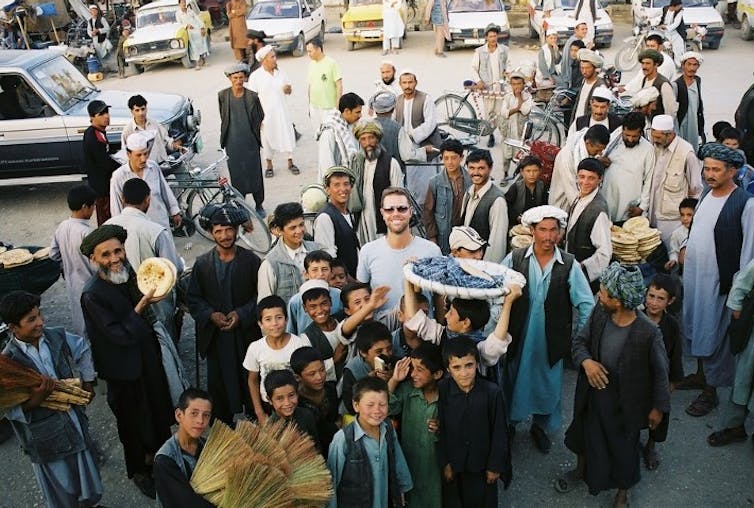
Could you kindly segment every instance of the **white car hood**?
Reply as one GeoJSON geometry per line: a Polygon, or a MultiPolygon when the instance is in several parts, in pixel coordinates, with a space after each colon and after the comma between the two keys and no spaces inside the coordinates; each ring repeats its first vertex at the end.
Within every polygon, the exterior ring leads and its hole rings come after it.
{"type": "Polygon", "coordinates": [[[272,37],[279,34],[288,33],[293,33],[295,34],[301,31],[300,19],[296,18],[281,18],[277,19],[247,19],[246,22],[247,29],[264,31],[267,36],[272,37]]]}
{"type": "MultiPolygon", "coordinates": [[[[573,10],[567,10],[557,9],[552,12],[550,17],[545,19],[550,27],[559,28],[563,28],[574,29],[576,21],[573,10]]],[[[598,27],[605,27],[612,26],[612,22],[606,12],[601,8],[597,10],[597,18],[594,23],[598,27]]],[[[537,13],[541,15],[541,11],[537,13]]]]}
{"type": "Polygon", "coordinates": [[[175,38],[177,33],[184,26],[177,23],[168,23],[157,26],[150,26],[136,29],[133,34],[127,39],[128,45],[146,43],[156,41],[160,41],[175,38]]]}
{"type": "MultiPolygon", "coordinates": [[[[723,23],[722,17],[716,9],[710,6],[706,6],[702,7],[685,7],[683,10],[683,20],[686,25],[697,24],[705,25],[712,23],[723,23]]],[[[647,8],[645,11],[649,18],[653,20],[661,17],[662,13],[662,9],[647,8]]]]}
{"type": "Polygon", "coordinates": [[[508,18],[505,11],[488,11],[486,12],[448,12],[449,27],[462,29],[467,28],[484,28],[492,22],[505,29],[509,28],[508,18]]]}

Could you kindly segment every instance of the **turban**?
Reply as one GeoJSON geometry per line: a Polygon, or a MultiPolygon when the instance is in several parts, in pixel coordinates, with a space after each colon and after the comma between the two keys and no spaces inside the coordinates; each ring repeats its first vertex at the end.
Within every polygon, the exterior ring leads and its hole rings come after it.
{"type": "Polygon", "coordinates": [[[226,67],[224,71],[225,75],[229,77],[234,74],[241,72],[248,74],[249,72],[249,68],[247,64],[243,63],[235,63],[226,67]]]}
{"type": "Polygon", "coordinates": [[[674,131],[674,122],[672,117],[668,115],[657,115],[652,119],[651,128],[658,131],[669,132],[674,131]]]}
{"type": "Polygon", "coordinates": [[[635,309],[644,302],[644,298],[645,288],[642,274],[637,265],[622,266],[617,262],[613,262],[608,267],[600,276],[600,282],[606,289],[609,295],[614,298],[620,300],[624,307],[630,310],[635,309]]]}
{"type": "Polygon", "coordinates": [[[97,245],[114,238],[118,239],[122,243],[124,243],[127,237],[127,232],[122,226],[111,224],[104,224],[88,234],[83,239],[80,246],[80,251],[84,256],[89,257],[92,255],[97,245]]]}
{"type": "Polygon", "coordinates": [[[577,171],[582,169],[593,172],[597,174],[601,177],[604,175],[605,171],[604,165],[597,159],[592,157],[587,157],[579,162],[577,171]]]}
{"type": "Polygon", "coordinates": [[[546,31],[546,37],[548,37],[551,35],[558,35],[558,31],[557,30],[552,28],[548,28],[546,31]]]}
{"type": "Polygon", "coordinates": [[[605,86],[596,86],[593,91],[591,98],[603,102],[607,101],[608,102],[612,101],[613,95],[609,89],[605,86]]]}
{"type": "Polygon", "coordinates": [[[710,142],[701,146],[698,151],[698,158],[701,159],[710,158],[722,161],[731,166],[739,168],[745,164],[745,159],[739,150],[732,149],[722,144],[714,142],[710,142]]]}
{"type": "Polygon", "coordinates": [[[199,216],[199,223],[202,228],[211,232],[212,226],[217,225],[236,227],[248,221],[249,217],[248,213],[245,209],[230,203],[226,203],[221,205],[214,203],[209,203],[201,209],[199,216]]]}
{"type": "Polygon", "coordinates": [[[361,137],[361,135],[370,133],[375,135],[377,138],[382,139],[383,133],[381,126],[377,122],[373,120],[360,120],[353,129],[354,135],[357,139],[361,137]]]}
{"type": "Polygon", "coordinates": [[[646,106],[655,101],[659,98],[659,91],[654,86],[650,86],[642,89],[634,95],[631,99],[632,105],[636,108],[641,108],[646,106]]]}
{"type": "Polygon", "coordinates": [[[392,92],[384,91],[376,94],[370,98],[369,103],[371,109],[373,109],[375,113],[382,114],[392,111],[395,107],[397,98],[392,92]]]}
{"type": "Polygon", "coordinates": [[[683,53],[680,59],[681,64],[683,64],[686,60],[690,59],[694,59],[701,65],[703,62],[703,58],[701,54],[697,52],[693,51],[688,51],[684,53],[683,53]]]}
{"type": "Polygon", "coordinates": [[[537,206],[524,212],[521,219],[521,223],[528,228],[539,223],[543,220],[549,218],[557,220],[563,229],[567,227],[568,214],[560,208],[548,205],[537,206]]]}
{"type": "Polygon", "coordinates": [[[275,49],[272,46],[268,45],[264,46],[256,52],[255,57],[257,61],[258,62],[262,62],[267,55],[275,49]]]}
{"type": "Polygon", "coordinates": [[[583,48],[578,51],[578,57],[579,61],[591,63],[594,67],[598,68],[602,67],[604,63],[604,59],[596,52],[588,49],[583,48]]]}
{"type": "Polygon", "coordinates": [[[645,49],[639,53],[638,58],[639,63],[648,58],[653,60],[657,65],[661,65],[664,61],[664,57],[661,53],[656,50],[652,49],[645,49]]]}
{"type": "Polygon", "coordinates": [[[471,227],[465,226],[457,226],[452,228],[449,238],[450,249],[454,250],[459,248],[463,248],[470,251],[475,251],[480,249],[488,243],[478,234],[476,230],[471,227]]]}
{"type": "Polygon", "coordinates": [[[327,185],[331,176],[336,175],[348,176],[351,182],[351,184],[355,183],[356,178],[353,172],[348,168],[344,166],[333,166],[324,171],[323,177],[323,185],[327,185]]]}

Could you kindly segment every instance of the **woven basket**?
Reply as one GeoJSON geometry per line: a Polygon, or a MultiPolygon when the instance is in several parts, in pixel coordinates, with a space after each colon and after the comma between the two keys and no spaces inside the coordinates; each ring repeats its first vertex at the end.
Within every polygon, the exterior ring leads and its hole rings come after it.
{"type": "MultiPolygon", "coordinates": [[[[496,299],[507,295],[509,290],[505,287],[487,288],[471,288],[448,285],[438,281],[428,280],[414,273],[414,263],[407,263],[403,268],[406,279],[413,284],[433,293],[444,295],[453,298],[488,300],[496,299]]],[[[504,275],[505,284],[514,283],[523,287],[526,283],[525,277],[521,274],[500,264],[481,260],[459,259],[459,264],[467,263],[477,269],[492,275],[504,275]]]]}

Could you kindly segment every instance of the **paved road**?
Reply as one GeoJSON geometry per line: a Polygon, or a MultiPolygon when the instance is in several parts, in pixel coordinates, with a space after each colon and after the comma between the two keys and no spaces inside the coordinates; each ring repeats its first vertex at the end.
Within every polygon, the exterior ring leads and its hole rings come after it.
{"type": "MultiPolygon", "coordinates": [[[[754,458],[751,441],[716,450],[708,447],[703,439],[716,427],[717,411],[702,419],[689,418],[682,410],[696,394],[678,391],[672,396],[673,410],[669,440],[659,447],[663,462],[657,472],[645,472],[631,499],[634,506],[698,507],[721,506],[750,506],[754,504],[754,458]]],[[[106,79],[100,88],[139,91],[172,91],[190,96],[203,112],[202,132],[207,150],[197,158],[197,163],[208,163],[215,159],[220,127],[215,93],[229,84],[221,71],[232,59],[227,43],[222,42],[222,33],[217,34],[209,67],[199,71],[185,70],[179,65],[162,65],[136,77],[106,79]]],[[[585,487],[561,496],[551,488],[551,480],[564,469],[572,465],[573,457],[562,444],[562,433],[554,437],[555,445],[550,456],[542,456],[533,448],[526,428],[522,425],[513,444],[514,484],[501,497],[500,506],[610,506],[611,494],[590,497],[585,487]]],[[[20,245],[48,245],[55,226],[66,217],[65,195],[72,183],[0,186],[1,239],[20,245]]],[[[727,28],[720,51],[704,51],[705,62],[701,67],[708,127],[717,120],[731,119],[742,93],[752,84],[752,44],[739,40],[738,31],[727,28]]],[[[279,64],[291,77],[295,91],[289,102],[296,125],[304,134],[296,153],[296,161],[303,173],[296,178],[286,172],[284,160],[276,160],[277,175],[266,182],[268,211],[281,202],[297,199],[301,188],[314,181],[316,173],[316,145],[306,113],[305,86],[307,58],[280,57],[279,64]]],[[[391,57],[398,68],[412,67],[419,76],[419,88],[436,97],[447,89],[457,89],[469,76],[470,50],[455,51],[442,60],[432,55],[431,33],[411,32],[400,55],[391,57]]],[[[114,421],[105,402],[104,385],[89,410],[91,427],[107,460],[102,469],[105,487],[104,505],[123,508],[153,506],[127,481],[114,421]]],[[[28,461],[13,440],[0,445],[3,461],[0,470],[0,507],[24,508],[43,505],[28,461]]],[[[325,50],[339,62],[344,75],[344,91],[355,91],[366,98],[372,93],[382,49],[374,45],[348,53],[339,34],[328,34],[325,50]]],[[[65,325],[71,323],[62,279],[43,296],[43,312],[50,324],[65,325]]],[[[517,65],[535,59],[537,48],[522,29],[513,29],[510,60],[517,65]]],[[[198,236],[176,242],[189,263],[211,247],[209,243],[198,236]]],[[[189,370],[193,373],[193,324],[187,319],[180,350],[189,370]]],[[[564,428],[571,413],[575,372],[566,372],[563,391],[564,428]]],[[[628,25],[618,25],[613,48],[605,50],[609,61],[630,29],[628,25]]],[[[500,146],[492,150],[496,160],[500,160],[500,146]]]]}

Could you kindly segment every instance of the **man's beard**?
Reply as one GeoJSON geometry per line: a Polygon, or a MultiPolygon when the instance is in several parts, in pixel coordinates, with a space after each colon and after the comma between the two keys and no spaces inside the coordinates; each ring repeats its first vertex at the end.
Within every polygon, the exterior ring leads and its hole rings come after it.
{"type": "Polygon", "coordinates": [[[131,267],[128,261],[124,258],[123,263],[123,268],[119,271],[112,271],[108,268],[104,266],[100,266],[100,271],[106,280],[113,284],[118,285],[126,283],[130,277],[130,269],[131,267]]]}
{"type": "Polygon", "coordinates": [[[634,142],[630,142],[623,138],[624,145],[628,148],[632,148],[638,145],[640,141],[641,138],[639,138],[634,142]]]}
{"type": "Polygon", "coordinates": [[[393,76],[388,80],[387,80],[383,78],[382,80],[383,84],[388,86],[392,85],[395,81],[395,76],[393,76]]]}
{"type": "Polygon", "coordinates": [[[371,162],[377,160],[380,155],[382,151],[380,145],[377,145],[374,149],[366,148],[364,149],[366,161],[367,160],[371,162]]]}

